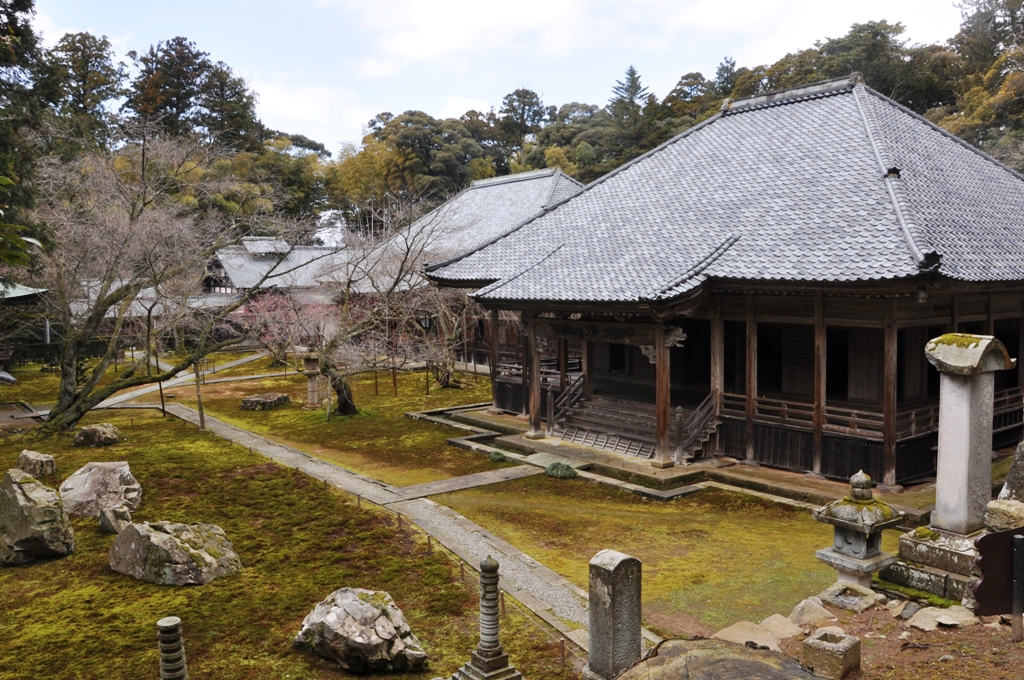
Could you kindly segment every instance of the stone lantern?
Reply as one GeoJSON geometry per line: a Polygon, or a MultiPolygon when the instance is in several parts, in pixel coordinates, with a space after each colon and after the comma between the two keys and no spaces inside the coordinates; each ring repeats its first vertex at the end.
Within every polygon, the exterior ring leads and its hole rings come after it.
{"type": "Polygon", "coordinates": [[[304,355],[303,360],[303,374],[307,376],[308,384],[307,405],[303,408],[310,409],[315,409],[319,408],[319,401],[318,378],[320,371],[320,356],[316,353],[311,352],[304,355]]]}
{"type": "Polygon", "coordinates": [[[873,498],[871,478],[861,471],[851,477],[851,492],[849,496],[830,503],[812,513],[816,521],[834,525],[834,546],[816,551],[816,555],[819,560],[838,571],[838,582],[851,582],[864,587],[870,587],[872,574],[895,562],[897,557],[881,551],[882,530],[895,527],[903,521],[905,515],[883,501],[873,498]]]}

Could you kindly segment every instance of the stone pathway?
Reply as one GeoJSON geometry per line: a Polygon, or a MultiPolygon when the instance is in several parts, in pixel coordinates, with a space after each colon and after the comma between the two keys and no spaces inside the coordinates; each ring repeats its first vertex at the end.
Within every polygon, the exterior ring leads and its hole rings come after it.
{"type": "Polygon", "coordinates": [[[438,494],[453,492],[522,478],[544,473],[544,469],[531,465],[520,465],[514,467],[488,471],[447,479],[410,486],[397,488],[398,493],[406,500],[411,500],[438,494]]]}
{"type": "MultiPolygon", "coordinates": [[[[586,651],[587,647],[588,604],[586,592],[512,546],[450,509],[424,498],[408,499],[405,494],[411,492],[415,495],[429,485],[449,485],[454,490],[542,473],[543,469],[532,466],[521,466],[466,476],[475,479],[475,483],[463,486],[462,477],[402,489],[382,483],[206,415],[206,426],[210,432],[265,456],[395,512],[400,513],[474,568],[490,554],[501,562],[501,586],[534,613],[586,651]]],[[[166,406],[167,413],[198,425],[198,412],[175,402],[166,406]]],[[[118,408],[158,408],[151,404],[120,404],[118,408]]],[[[661,639],[648,633],[647,638],[654,642],[661,639]]]]}

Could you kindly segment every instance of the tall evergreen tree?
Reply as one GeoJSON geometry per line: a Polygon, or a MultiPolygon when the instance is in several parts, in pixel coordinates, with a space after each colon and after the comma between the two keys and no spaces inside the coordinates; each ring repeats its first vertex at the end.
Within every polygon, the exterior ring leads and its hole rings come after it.
{"type": "Polygon", "coordinates": [[[199,125],[218,136],[219,140],[232,148],[257,152],[264,136],[264,129],[256,114],[257,95],[249,89],[244,79],[235,75],[230,67],[223,62],[218,62],[209,69],[200,86],[197,103],[199,108],[196,118],[199,125]]]}
{"type": "Polygon", "coordinates": [[[68,122],[73,136],[105,138],[111,116],[107,105],[122,94],[122,86],[126,76],[124,66],[116,62],[112,47],[106,36],[98,37],[86,32],[65,34],[48,54],[48,61],[58,89],[57,113],[68,122]]]}
{"type": "Polygon", "coordinates": [[[206,52],[200,51],[192,41],[180,36],[167,41],[161,41],[140,55],[134,51],[127,53],[139,71],[132,82],[125,108],[140,116],[159,120],[163,128],[170,134],[177,134],[191,130],[199,124],[198,113],[203,84],[212,67],[206,52]]]}

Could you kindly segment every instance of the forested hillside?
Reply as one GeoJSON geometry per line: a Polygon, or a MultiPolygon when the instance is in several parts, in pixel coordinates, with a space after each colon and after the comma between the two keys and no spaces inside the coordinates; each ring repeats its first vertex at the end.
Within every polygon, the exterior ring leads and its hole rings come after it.
{"type": "Polygon", "coordinates": [[[669,93],[650,92],[633,66],[611,86],[607,102],[550,104],[528,89],[516,89],[491,111],[469,111],[458,118],[438,119],[414,108],[398,114],[383,111],[368,122],[365,139],[334,152],[296,132],[269,130],[256,116],[258,96],[234,71],[185,37],[171,37],[141,52],[117,56],[106,37],[82,33],[64,35],[52,49],[43,49],[32,28],[32,0],[0,0],[0,97],[5,113],[0,123],[0,173],[17,181],[8,203],[16,211],[31,204],[35,159],[56,154],[67,158],[114,143],[124,125],[143,120],[156,123],[169,134],[197,133],[220,140],[231,152],[212,170],[231,180],[210,206],[223,211],[272,210],[294,217],[314,217],[328,211],[356,230],[365,227],[378,207],[394,200],[441,200],[475,179],[553,166],[587,183],[716,113],[724,100],[861,72],[869,85],[1017,168],[1024,170],[1024,0],[964,0],[962,29],[943,44],[909,44],[902,25],[880,21],[854,25],[846,35],[798,47],[773,64],[739,64],[725,56],[714,74],[684,73],[669,93]]]}

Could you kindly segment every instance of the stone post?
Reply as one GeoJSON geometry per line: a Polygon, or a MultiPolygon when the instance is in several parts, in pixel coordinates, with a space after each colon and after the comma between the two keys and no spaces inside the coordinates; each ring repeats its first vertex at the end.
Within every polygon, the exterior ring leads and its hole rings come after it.
{"type": "Polygon", "coordinates": [[[319,360],[319,356],[311,353],[306,355],[304,358],[303,374],[307,376],[308,383],[307,388],[307,405],[303,408],[310,409],[319,409],[319,399],[318,380],[320,372],[319,360]]]}
{"type": "Polygon", "coordinates": [[[523,680],[522,675],[508,663],[508,655],[504,651],[500,642],[500,618],[499,563],[489,556],[480,563],[480,638],[477,649],[471,653],[471,661],[454,673],[453,680],[523,680]]]}
{"type": "Polygon", "coordinates": [[[991,336],[985,336],[951,333],[929,341],[925,349],[928,360],[941,372],[939,418],[939,431],[935,510],[932,514],[931,526],[959,534],[969,534],[983,527],[986,507],[991,498],[991,474],[994,371],[1012,369],[1016,364],[1000,341],[991,336]]]}
{"type": "Polygon", "coordinates": [[[583,677],[587,680],[613,680],[640,661],[642,654],[641,593],[642,564],[638,559],[617,551],[605,549],[601,551],[590,560],[589,627],[589,665],[583,670],[583,677]]]}
{"type": "Polygon", "coordinates": [[[159,665],[159,680],[187,680],[188,676],[181,629],[181,618],[170,616],[157,621],[160,658],[159,665]]]}

